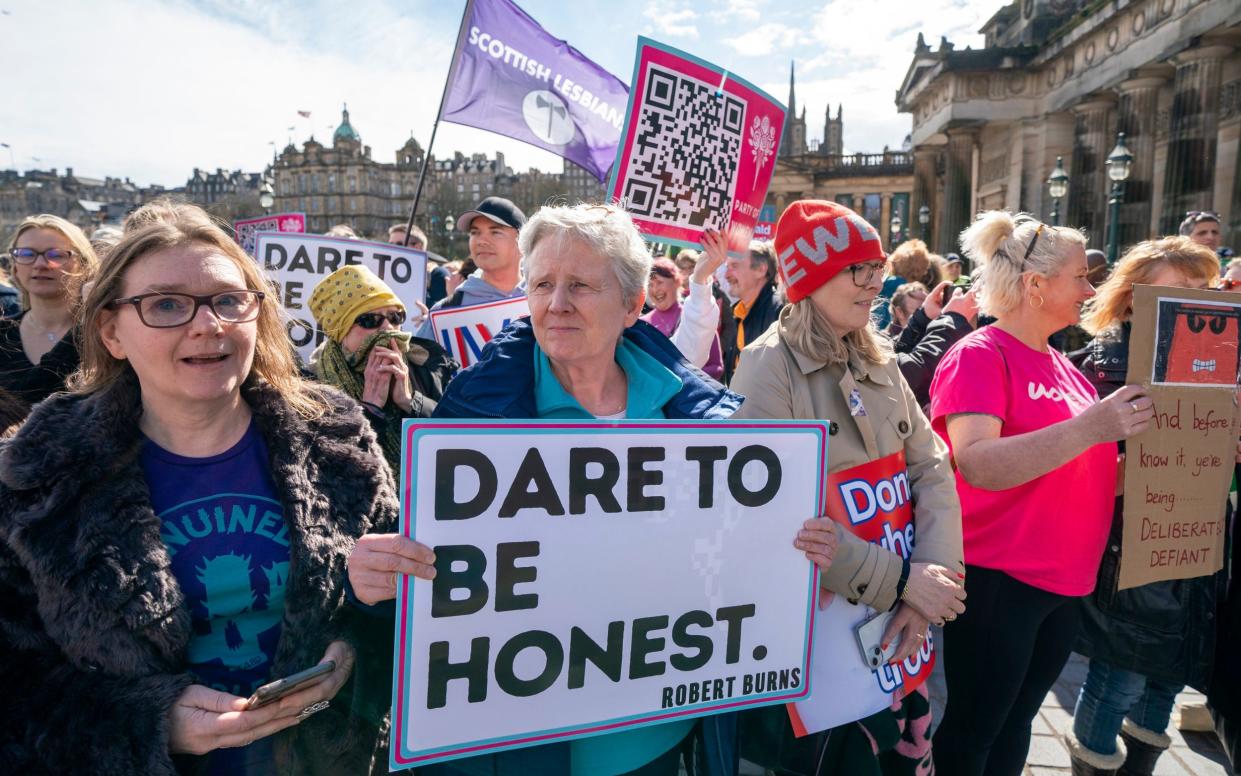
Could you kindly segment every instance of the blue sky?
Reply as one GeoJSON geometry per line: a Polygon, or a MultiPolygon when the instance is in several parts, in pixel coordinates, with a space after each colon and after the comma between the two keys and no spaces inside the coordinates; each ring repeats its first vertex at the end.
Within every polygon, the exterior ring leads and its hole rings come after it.
{"type": "MultiPolygon", "coordinates": [[[[377,160],[389,161],[411,131],[426,147],[465,0],[355,0],[336,2],[325,0],[98,0],[94,2],[0,1],[0,73],[5,73],[0,112],[0,142],[10,143],[18,169],[72,166],[78,174],[126,176],[141,184],[182,185],[194,167],[258,170],[271,158],[272,142],[302,141],[312,132],[323,141],[340,118],[341,103],[348,102],[353,123],[377,160]],[[309,122],[296,116],[298,109],[312,112],[309,122]]],[[[959,47],[982,45],[976,29],[1003,4],[981,0],[662,0],[519,0],[519,4],[546,28],[628,83],[637,35],[647,35],[718,64],[786,100],[790,59],[796,62],[798,107],[806,106],[809,136],[821,137],[825,105],[844,103],[845,149],[861,152],[899,146],[910,127],[910,116],[897,113],[893,97],[908,66],[919,30],[933,45],[945,34],[959,47]]],[[[560,160],[538,149],[478,130],[441,123],[436,154],[502,151],[514,169],[560,170],[560,160]]],[[[0,149],[0,167],[11,167],[8,149],[0,149]]]]}

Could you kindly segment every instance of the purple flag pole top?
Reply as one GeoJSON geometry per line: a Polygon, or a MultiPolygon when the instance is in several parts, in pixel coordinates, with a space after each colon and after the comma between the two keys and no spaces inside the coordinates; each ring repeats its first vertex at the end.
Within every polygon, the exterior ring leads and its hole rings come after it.
{"type": "Polygon", "coordinates": [[[604,182],[615,159],[628,102],[628,87],[564,41],[552,37],[538,23],[510,0],[476,0],[455,68],[455,77],[440,114],[443,120],[487,130],[534,145],[576,163],[604,182]]]}

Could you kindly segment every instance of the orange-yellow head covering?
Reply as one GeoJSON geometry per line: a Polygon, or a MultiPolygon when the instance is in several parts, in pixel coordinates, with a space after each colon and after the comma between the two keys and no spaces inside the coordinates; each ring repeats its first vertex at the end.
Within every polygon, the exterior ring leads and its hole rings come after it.
{"type": "Polygon", "coordinates": [[[330,338],[338,343],[342,341],[358,316],[388,306],[405,307],[391,289],[367,267],[359,265],[348,265],[328,275],[314,289],[309,300],[309,307],[316,320],[330,338]]]}

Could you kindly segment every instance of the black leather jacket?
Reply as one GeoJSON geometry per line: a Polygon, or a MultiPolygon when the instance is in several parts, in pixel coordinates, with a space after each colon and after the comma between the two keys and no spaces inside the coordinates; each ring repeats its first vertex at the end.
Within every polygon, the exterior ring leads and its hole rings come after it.
{"type": "MultiPolygon", "coordinates": [[[[1210,576],[1153,583],[1121,591],[1117,589],[1122,531],[1123,499],[1117,497],[1109,540],[1102,560],[1094,593],[1082,599],[1083,629],[1075,650],[1079,653],[1158,680],[1187,684],[1205,692],[1212,672],[1217,624],[1217,604],[1223,592],[1225,572],[1210,576]]],[[[1125,323],[1099,333],[1086,347],[1069,355],[1103,398],[1125,385],[1128,367],[1129,323],[1125,323]]],[[[1232,524],[1230,513],[1225,525],[1232,524]]]]}

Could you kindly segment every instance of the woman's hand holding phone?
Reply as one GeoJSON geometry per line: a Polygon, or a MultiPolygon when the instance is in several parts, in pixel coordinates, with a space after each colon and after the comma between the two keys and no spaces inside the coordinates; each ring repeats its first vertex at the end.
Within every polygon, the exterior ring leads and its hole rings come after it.
{"type": "Polygon", "coordinates": [[[334,697],[351,675],[355,657],[352,646],[338,640],[327,647],[322,659],[335,661],[336,669],[319,680],[268,705],[247,710],[248,699],[217,691],[201,685],[191,685],[184,690],[172,707],[170,714],[169,750],[173,753],[205,754],[216,749],[242,747],[299,723],[310,715],[302,712],[334,697]]]}

